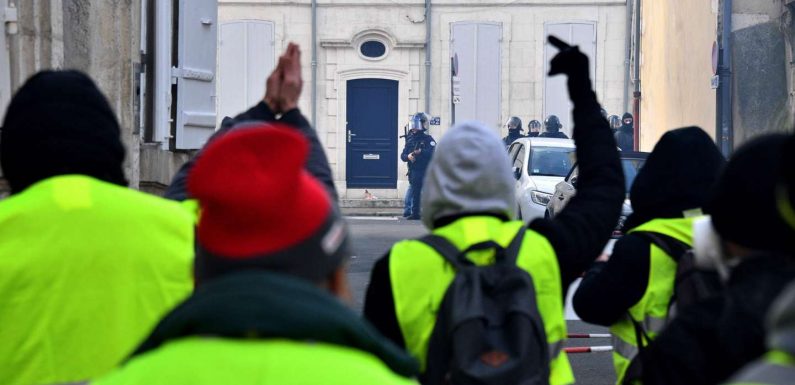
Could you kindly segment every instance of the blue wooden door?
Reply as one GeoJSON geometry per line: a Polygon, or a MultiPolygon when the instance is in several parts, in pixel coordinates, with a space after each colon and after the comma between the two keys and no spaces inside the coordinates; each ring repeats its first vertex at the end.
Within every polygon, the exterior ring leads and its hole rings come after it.
{"type": "Polygon", "coordinates": [[[393,80],[375,79],[357,79],[347,81],[347,126],[346,139],[347,143],[346,160],[347,188],[396,188],[397,181],[398,137],[398,82],[393,80]]]}

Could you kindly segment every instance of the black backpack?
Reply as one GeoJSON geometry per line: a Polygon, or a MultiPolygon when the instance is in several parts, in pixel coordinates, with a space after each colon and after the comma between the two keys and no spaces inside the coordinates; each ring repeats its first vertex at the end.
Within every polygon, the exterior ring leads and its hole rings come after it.
{"type": "Polygon", "coordinates": [[[642,236],[657,246],[672,258],[677,264],[675,276],[673,295],[668,306],[668,319],[674,318],[677,312],[691,305],[709,297],[721,293],[722,285],[718,272],[701,269],[695,264],[695,257],[691,246],[677,239],[661,233],[642,231],[632,233],[642,236]]]}
{"type": "MultiPolygon", "coordinates": [[[[723,287],[718,272],[700,269],[695,262],[695,257],[691,246],[673,237],[660,233],[645,231],[639,231],[631,233],[648,240],[661,249],[677,263],[677,267],[675,275],[673,294],[668,305],[668,323],[675,317],[677,312],[714,295],[719,295],[723,287]]],[[[642,376],[644,356],[644,343],[652,343],[642,324],[628,316],[634,326],[639,353],[632,361],[626,372],[623,383],[628,384],[639,383],[642,376]]]]}
{"type": "Polygon", "coordinates": [[[476,244],[461,252],[447,240],[438,236],[430,235],[419,239],[435,249],[456,271],[455,278],[448,288],[441,303],[429,344],[426,370],[420,378],[421,383],[427,385],[450,384],[458,385],[479,384],[548,384],[550,372],[549,365],[550,359],[543,321],[538,311],[532,277],[516,265],[517,258],[526,230],[522,228],[506,249],[492,241],[476,244]],[[495,263],[487,266],[477,266],[465,257],[470,251],[495,249],[495,263]]]}

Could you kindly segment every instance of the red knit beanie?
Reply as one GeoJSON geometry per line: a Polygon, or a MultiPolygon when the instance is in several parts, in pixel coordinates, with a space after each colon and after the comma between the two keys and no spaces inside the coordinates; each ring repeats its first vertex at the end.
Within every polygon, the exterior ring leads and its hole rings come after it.
{"type": "Polygon", "coordinates": [[[249,127],[238,128],[208,144],[197,161],[188,178],[188,190],[199,202],[201,210],[197,231],[198,250],[196,264],[197,278],[203,278],[241,269],[260,268],[283,271],[314,280],[323,279],[335,269],[347,253],[347,238],[344,226],[333,208],[325,188],[303,168],[309,152],[307,140],[293,128],[278,124],[257,124],[249,127]]]}

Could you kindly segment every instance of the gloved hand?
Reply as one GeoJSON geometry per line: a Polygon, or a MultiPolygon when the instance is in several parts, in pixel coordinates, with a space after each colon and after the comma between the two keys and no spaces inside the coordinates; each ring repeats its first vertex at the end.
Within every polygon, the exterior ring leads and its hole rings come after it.
{"type": "Polygon", "coordinates": [[[575,101],[588,96],[591,90],[591,81],[589,77],[590,68],[588,56],[579,51],[578,46],[573,47],[558,38],[551,35],[548,38],[549,43],[558,48],[560,52],[551,60],[549,75],[565,74],[569,77],[567,83],[571,100],[575,101]]]}

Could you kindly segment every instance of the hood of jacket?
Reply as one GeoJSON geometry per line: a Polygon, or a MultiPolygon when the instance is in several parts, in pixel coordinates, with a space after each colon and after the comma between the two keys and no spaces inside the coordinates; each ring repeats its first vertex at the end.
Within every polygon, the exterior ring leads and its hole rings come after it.
{"type": "Polygon", "coordinates": [[[795,281],[787,287],[777,299],[772,308],[769,314],[767,343],[769,348],[773,349],[782,350],[790,354],[795,355],[795,281]]]}
{"type": "Polygon", "coordinates": [[[16,92],[7,109],[0,135],[0,163],[11,190],[15,194],[40,181],[55,176],[73,174],[87,175],[110,183],[126,186],[127,182],[123,168],[125,149],[120,137],[120,128],[110,104],[91,79],[83,73],[76,71],[54,71],[46,70],[33,76],[16,92]]]}
{"type": "Polygon", "coordinates": [[[514,194],[515,180],[512,174],[510,161],[503,142],[493,130],[478,122],[469,121],[458,124],[451,128],[439,142],[426,174],[422,195],[422,220],[427,228],[434,229],[434,223],[441,218],[470,214],[493,214],[513,218],[516,204],[514,194]]]}
{"type": "Polygon", "coordinates": [[[685,211],[704,208],[712,187],[716,181],[719,173],[726,161],[708,134],[698,127],[687,127],[670,131],[663,135],[648,157],[643,167],[639,172],[630,189],[630,196],[633,213],[627,220],[625,227],[630,229],[656,218],[682,218],[685,211]]]}
{"type": "Polygon", "coordinates": [[[289,339],[303,341],[317,341],[362,350],[377,357],[396,373],[406,377],[418,375],[419,366],[416,360],[383,337],[368,323],[330,294],[306,281],[284,274],[253,270],[232,274],[214,279],[198,287],[188,299],[177,307],[160,322],[152,333],[134,353],[133,357],[155,349],[173,340],[189,336],[215,336],[236,339],[289,339]]]}

